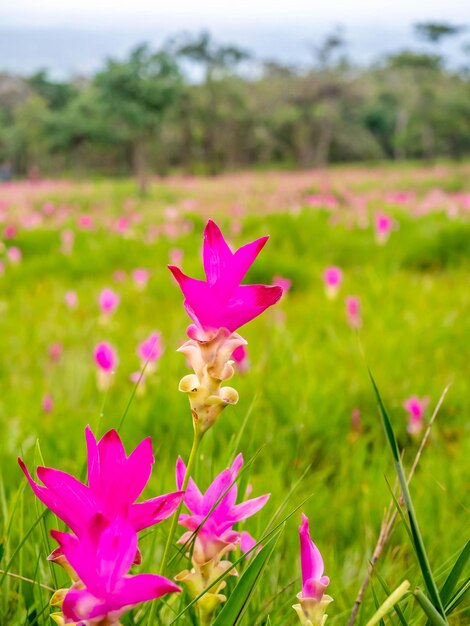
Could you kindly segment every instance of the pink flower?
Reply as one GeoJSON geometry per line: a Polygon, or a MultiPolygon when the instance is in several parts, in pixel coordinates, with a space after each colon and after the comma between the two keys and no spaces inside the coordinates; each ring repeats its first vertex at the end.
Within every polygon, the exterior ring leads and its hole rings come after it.
{"type": "Polygon", "coordinates": [[[137,535],[131,523],[121,515],[109,522],[98,512],[93,516],[84,532],[79,537],[52,529],[51,534],[58,542],[62,553],[78,576],[82,584],[72,586],[63,599],[62,610],[66,622],[88,620],[99,621],[104,620],[109,624],[115,624],[121,615],[138,604],[161,596],[167,593],[180,591],[179,587],[164,577],[152,574],[127,575],[137,554],[137,535]]]}
{"type": "Polygon", "coordinates": [[[302,595],[303,599],[310,598],[320,601],[330,581],[328,577],[323,575],[324,569],[324,563],[320,552],[310,537],[309,528],[309,519],[302,513],[302,523],[299,528],[300,545],[301,555],[302,589],[302,595]]]}
{"type": "Polygon", "coordinates": [[[257,316],[280,299],[283,290],[278,286],[252,285],[240,285],[241,282],[268,239],[264,237],[244,246],[232,253],[217,225],[210,219],[204,231],[203,257],[206,281],[198,280],[188,277],[177,266],[169,266],[185,297],[184,305],[189,316],[197,326],[192,333],[198,329],[206,333],[213,333],[223,327],[233,332],[257,316]]]}
{"type": "Polygon", "coordinates": [[[376,238],[378,243],[385,243],[388,239],[392,230],[393,226],[393,219],[388,215],[382,212],[376,214],[375,220],[375,224],[376,238]]]}
{"type": "Polygon", "coordinates": [[[424,424],[424,415],[429,403],[429,397],[420,398],[416,396],[412,396],[406,400],[403,405],[408,414],[408,425],[407,429],[410,434],[416,434],[420,432],[424,424]]]}
{"type": "Polygon", "coordinates": [[[338,267],[334,266],[330,266],[325,269],[323,276],[326,292],[329,297],[335,297],[337,294],[342,282],[342,270],[338,267]]]}
{"type": "Polygon", "coordinates": [[[132,271],[132,279],[137,288],[144,289],[147,285],[148,281],[150,277],[150,273],[147,269],[143,268],[137,268],[132,271]]]}
{"type": "Polygon", "coordinates": [[[7,249],[7,257],[10,262],[15,265],[20,263],[22,258],[22,254],[21,250],[17,247],[13,246],[7,249]]]}
{"type": "Polygon", "coordinates": [[[93,221],[90,215],[83,214],[79,216],[78,221],[78,226],[83,229],[86,230],[91,230],[93,227],[93,221]]]}
{"type": "Polygon", "coordinates": [[[68,290],[65,295],[64,299],[67,306],[72,309],[76,308],[76,307],[78,303],[78,296],[76,292],[72,290],[68,290]]]}
{"type": "Polygon", "coordinates": [[[288,278],[277,275],[273,277],[273,285],[280,287],[282,289],[283,293],[287,293],[290,290],[292,286],[292,280],[288,278]]]}
{"type": "Polygon", "coordinates": [[[169,253],[170,263],[173,265],[181,265],[183,261],[184,253],[182,249],[176,248],[172,248],[169,253]]]}
{"type": "Polygon", "coordinates": [[[348,296],[346,299],[346,307],[347,321],[351,328],[356,329],[360,328],[362,324],[361,314],[360,307],[360,299],[356,296],[348,296]]]}
{"type": "Polygon", "coordinates": [[[98,367],[105,372],[109,373],[115,368],[117,361],[116,353],[114,349],[109,343],[105,342],[101,342],[94,348],[94,356],[95,362],[98,367]]]}
{"type": "Polygon", "coordinates": [[[48,393],[43,397],[42,404],[42,408],[44,412],[44,413],[48,414],[52,412],[54,404],[53,403],[53,399],[52,395],[48,393]]]}
{"type": "MultiPolygon", "coordinates": [[[[184,496],[184,503],[191,513],[179,516],[179,523],[190,531],[182,536],[179,542],[184,544],[193,532],[197,531],[197,543],[194,550],[194,557],[199,562],[205,562],[210,560],[230,545],[239,543],[241,539],[241,533],[233,528],[235,524],[252,516],[262,508],[270,497],[268,494],[236,504],[238,493],[238,488],[235,480],[243,464],[243,456],[239,454],[230,468],[224,470],[216,477],[203,495],[191,477],[184,496]]],[[[179,456],[176,467],[176,478],[177,488],[181,489],[187,467],[179,456]]],[[[244,536],[244,545],[247,545],[248,536],[244,536]]]]}
{"type": "Polygon", "coordinates": [[[114,281],[119,283],[123,282],[126,278],[126,272],[123,270],[119,269],[114,272],[113,277],[114,281]]]}
{"type": "Polygon", "coordinates": [[[60,361],[63,351],[63,346],[62,344],[58,342],[54,342],[49,346],[48,353],[51,360],[56,363],[60,361]]]}
{"type": "Polygon", "coordinates": [[[85,431],[87,445],[88,465],[88,487],[71,475],[56,469],[39,466],[36,474],[43,484],[34,481],[22,460],[17,459],[35,495],[56,515],[67,524],[78,537],[85,533],[94,516],[99,513],[110,522],[118,516],[128,519],[136,532],[160,522],[172,514],[176,510],[183,495],[181,491],[160,496],[139,503],[135,503],[149,480],[154,462],[151,439],[146,437],[128,457],[121,440],[116,430],[109,430],[98,443],[88,425],[85,431]]]}
{"type": "Polygon", "coordinates": [[[143,363],[153,363],[157,361],[161,356],[163,352],[163,348],[161,336],[159,332],[153,331],[145,340],[140,343],[137,349],[137,353],[139,357],[143,363]]]}
{"type": "Polygon", "coordinates": [[[103,314],[107,315],[111,315],[115,311],[119,304],[120,300],[119,295],[115,293],[112,289],[107,287],[102,290],[99,296],[99,305],[101,310],[103,314]]]}
{"type": "Polygon", "coordinates": [[[4,238],[7,239],[14,239],[17,235],[17,229],[15,225],[11,224],[4,227],[4,238]]]}

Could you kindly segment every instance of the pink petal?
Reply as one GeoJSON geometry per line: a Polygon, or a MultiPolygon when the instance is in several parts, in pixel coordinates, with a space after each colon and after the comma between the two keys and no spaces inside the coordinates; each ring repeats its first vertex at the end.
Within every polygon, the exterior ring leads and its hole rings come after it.
{"type": "Polygon", "coordinates": [[[308,595],[312,592],[312,580],[320,582],[324,571],[324,563],[320,552],[309,536],[309,522],[307,517],[302,513],[302,523],[299,528],[299,532],[301,549],[301,563],[303,587],[303,593],[305,597],[317,597],[308,595]]]}
{"type": "Polygon", "coordinates": [[[231,515],[234,522],[243,520],[250,517],[256,513],[265,505],[269,498],[271,494],[265,494],[265,495],[252,499],[246,501],[236,505],[231,509],[231,515]]]}
{"type": "Polygon", "coordinates": [[[226,469],[217,476],[211,484],[203,496],[202,513],[206,515],[218,504],[218,501],[231,485],[233,481],[231,470],[226,469]]]}
{"type": "Polygon", "coordinates": [[[176,510],[184,495],[182,491],[166,494],[140,503],[134,504],[130,507],[129,514],[129,518],[134,528],[137,532],[162,521],[170,516],[176,510]]]}
{"type": "Polygon", "coordinates": [[[233,255],[222,234],[219,227],[211,220],[209,220],[204,231],[203,258],[204,268],[208,284],[212,286],[216,284],[219,279],[224,275],[225,270],[229,267],[233,255]]]}
{"type": "Polygon", "coordinates": [[[94,491],[96,490],[97,482],[99,479],[99,454],[96,439],[88,424],[85,430],[85,434],[87,449],[88,484],[90,488],[94,491]]]}
{"type": "MultiPolygon", "coordinates": [[[[188,509],[193,513],[201,513],[203,501],[203,497],[199,489],[192,478],[190,478],[186,489],[184,498],[184,502],[188,509]]],[[[176,468],[176,479],[177,487],[180,491],[182,487],[186,471],[186,466],[180,457],[178,457],[176,468]]]]}
{"type": "Polygon", "coordinates": [[[267,308],[275,304],[281,297],[283,292],[281,288],[277,286],[251,285],[244,285],[237,288],[234,296],[229,302],[224,313],[224,326],[233,332],[262,313],[267,308]]]}

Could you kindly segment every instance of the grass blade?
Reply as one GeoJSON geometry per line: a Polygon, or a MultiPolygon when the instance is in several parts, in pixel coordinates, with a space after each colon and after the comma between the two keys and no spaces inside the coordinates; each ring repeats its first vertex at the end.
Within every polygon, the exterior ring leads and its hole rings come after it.
{"type": "MultiPolygon", "coordinates": [[[[383,623],[383,619],[393,608],[398,601],[407,593],[410,586],[410,582],[406,580],[390,594],[382,604],[377,611],[367,623],[366,626],[374,626],[379,623],[383,623]]],[[[374,596],[375,598],[375,591],[374,596]]]]}
{"type": "Polygon", "coordinates": [[[470,539],[464,547],[456,561],[443,586],[440,593],[443,604],[447,604],[467,562],[470,557],[470,539]]]}
{"type": "Polygon", "coordinates": [[[419,588],[416,588],[414,592],[414,596],[417,601],[420,605],[430,622],[434,626],[447,626],[448,622],[441,616],[429,599],[419,588]]]}
{"type": "Polygon", "coordinates": [[[429,596],[433,605],[446,623],[444,609],[435,580],[433,576],[418,524],[401,459],[396,438],[387,412],[372,374],[369,369],[369,374],[376,397],[382,422],[385,432],[392,454],[397,475],[400,483],[403,499],[407,509],[414,547],[429,596]]]}

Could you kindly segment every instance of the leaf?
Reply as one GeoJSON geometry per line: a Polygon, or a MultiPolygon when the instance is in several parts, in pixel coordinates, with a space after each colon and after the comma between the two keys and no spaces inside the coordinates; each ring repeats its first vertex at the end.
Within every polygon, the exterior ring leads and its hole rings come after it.
{"type": "Polygon", "coordinates": [[[451,614],[454,610],[463,600],[468,591],[470,591],[470,578],[466,578],[468,579],[462,583],[462,584],[457,591],[449,601],[445,608],[446,614],[451,614]]]}
{"type": "Polygon", "coordinates": [[[447,604],[455,587],[470,556],[470,539],[464,547],[443,585],[440,593],[443,604],[447,604]]]}
{"type": "MultiPolygon", "coordinates": [[[[383,617],[389,613],[397,602],[407,593],[410,586],[409,580],[406,580],[390,594],[367,623],[366,626],[374,626],[377,624],[383,624],[383,617]]],[[[374,588],[372,587],[375,599],[377,604],[374,588]]]]}
{"type": "Polygon", "coordinates": [[[404,501],[407,509],[413,541],[413,545],[416,553],[426,587],[430,598],[433,605],[446,623],[444,609],[435,580],[432,573],[422,537],[420,532],[416,515],[407,482],[399,451],[397,442],[390,419],[384,406],[383,402],[372,374],[369,369],[369,374],[376,397],[382,422],[393,458],[396,472],[399,480],[404,501]]]}
{"type": "Polygon", "coordinates": [[[427,596],[417,587],[413,593],[415,598],[420,605],[430,622],[434,626],[447,626],[448,624],[447,620],[442,617],[433,605],[427,596]]]}
{"type": "Polygon", "coordinates": [[[253,559],[241,577],[234,590],[213,623],[213,626],[235,626],[240,620],[245,611],[251,596],[273,551],[281,533],[280,532],[272,538],[267,543],[253,559]]]}
{"type": "MultiPolygon", "coordinates": [[[[387,595],[387,596],[391,596],[392,593],[387,583],[375,568],[373,568],[373,572],[376,577],[387,595]]],[[[407,622],[402,611],[397,602],[394,606],[394,609],[399,619],[403,626],[407,626],[407,622]]]]}

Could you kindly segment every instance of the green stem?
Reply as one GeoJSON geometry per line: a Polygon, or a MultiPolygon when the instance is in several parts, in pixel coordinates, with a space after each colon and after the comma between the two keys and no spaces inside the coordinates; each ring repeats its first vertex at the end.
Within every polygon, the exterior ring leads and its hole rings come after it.
{"type": "MultiPolygon", "coordinates": [[[[164,575],[168,562],[171,547],[173,543],[179,518],[183,504],[183,499],[173,515],[169,532],[165,546],[160,566],[160,574],[164,575]]],[[[181,490],[185,491],[187,487],[195,462],[198,448],[203,435],[195,424],[192,446],[185,473],[181,490]]],[[[151,606],[147,623],[149,626],[153,623],[155,616],[157,604],[157,600],[153,600],[151,606]]]]}

